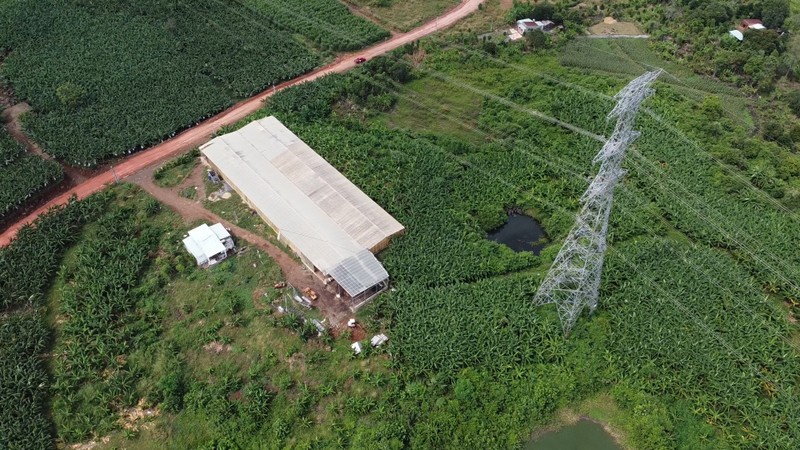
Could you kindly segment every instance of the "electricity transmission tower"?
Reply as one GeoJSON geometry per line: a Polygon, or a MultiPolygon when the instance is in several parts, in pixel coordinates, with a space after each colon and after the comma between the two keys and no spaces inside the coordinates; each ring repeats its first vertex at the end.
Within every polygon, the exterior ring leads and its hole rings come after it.
{"type": "Polygon", "coordinates": [[[626,149],[641,134],[632,129],[640,104],[654,92],[650,86],[660,74],[661,70],[646,73],[632,81],[615,96],[617,103],[607,119],[617,118],[617,122],[613,133],[592,161],[601,166],[596,176],[581,198],[582,207],[571,230],[548,273],[534,297],[534,305],[555,304],[566,336],[586,306],[592,311],[596,308],[604,258],[609,218],[613,201],[614,188],[625,173],[622,164],[626,149]]]}

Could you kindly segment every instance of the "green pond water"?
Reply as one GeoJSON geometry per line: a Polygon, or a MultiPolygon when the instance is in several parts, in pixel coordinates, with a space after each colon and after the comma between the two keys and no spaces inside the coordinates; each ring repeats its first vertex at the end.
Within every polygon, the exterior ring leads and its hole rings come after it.
{"type": "Polygon", "coordinates": [[[553,432],[547,433],[524,445],[524,450],[620,450],[621,448],[615,442],[611,436],[599,425],[593,422],[586,420],[582,420],[573,425],[564,427],[553,432]]]}

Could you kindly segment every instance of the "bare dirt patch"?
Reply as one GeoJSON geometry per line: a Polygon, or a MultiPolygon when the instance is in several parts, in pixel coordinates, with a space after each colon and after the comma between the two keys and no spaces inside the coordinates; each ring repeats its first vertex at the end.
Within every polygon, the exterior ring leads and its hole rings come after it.
{"type": "Polygon", "coordinates": [[[305,354],[301,353],[296,353],[287,359],[290,370],[298,370],[301,375],[305,375],[307,366],[306,365],[306,359],[305,354]]]}
{"type": "Polygon", "coordinates": [[[101,438],[91,440],[87,442],[73,444],[68,447],[73,450],[91,450],[102,443],[104,444],[110,441],[110,436],[106,436],[101,438]]]}
{"type": "Polygon", "coordinates": [[[224,344],[218,341],[213,341],[203,346],[203,349],[212,354],[217,355],[230,352],[232,350],[232,346],[229,344],[224,344]]]}
{"type": "Polygon", "coordinates": [[[359,342],[364,340],[367,336],[366,330],[362,327],[360,323],[358,323],[352,328],[348,328],[351,332],[351,342],[359,342]]]}
{"type": "Polygon", "coordinates": [[[593,35],[641,35],[642,33],[634,23],[630,22],[622,22],[618,21],[612,17],[605,17],[603,21],[589,28],[589,33],[593,35]]]}
{"type": "Polygon", "coordinates": [[[130,430],[138,430],[141,422],[146,419],[158,416],[161,412],[156,408],[145,408],[146,403],[145,399],[140,399],[136,406],[122,410],[120,419],[119,420],[120,425],[125,429],[130,430]]]}

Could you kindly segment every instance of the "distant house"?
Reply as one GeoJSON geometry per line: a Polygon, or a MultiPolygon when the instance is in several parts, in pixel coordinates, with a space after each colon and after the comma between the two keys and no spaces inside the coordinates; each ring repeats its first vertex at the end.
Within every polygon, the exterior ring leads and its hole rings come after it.
{"type": "Polygon", "coordinates": [[[227,251],[234,249],[234,245],[233,240],[229,232],[224,228],[222,224],[218,223],[211,226],[204,224],[188,232],[188,236],[183,239],[183,243],[188,252],[194,256],[198,265],[204,267],[210,266],[222,261],[227,258],[227,251]]]}
{"type": "Polygon", "coordinates": [[[545,31],[545,32],[553,30],[555,27],[555,23],[551,21],[547,20],[540,21],[529,19],[523,19],[517,21],[517,29],[520,34],[525,34],[530,31],[537,30],[545,31]]]}
{"type": "Polygon", "coordinates": [[[741,31],[737,30],[731,30],[730,32],[729,30],[729,35],[735,38],[739,41],[743,41],[744,37],[743,33],[741,31]]]}
{"type": "Polygon", "coordinates": [[[761,30],[766,29],[761,20],[757,19],[743,19],[740,23],[739,27],[742,31],[751,30],[761,30]]]}

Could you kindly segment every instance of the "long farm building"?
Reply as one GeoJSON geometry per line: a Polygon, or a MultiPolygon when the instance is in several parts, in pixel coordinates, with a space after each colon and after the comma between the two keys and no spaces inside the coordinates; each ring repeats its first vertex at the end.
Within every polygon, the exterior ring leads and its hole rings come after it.
{"type": "Polygon", "coordinates": [[[389,275],[374,254],[385,248],[393,237],[404,232],[402,225],[273,116],[252,122],[239,130],[217,137],[200,148],[205,160],[275,231],[280,241],[292,249],[309,269],[357,306],[387,288],[389,275]]]}

